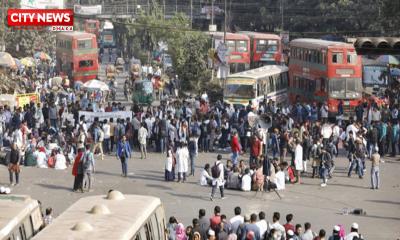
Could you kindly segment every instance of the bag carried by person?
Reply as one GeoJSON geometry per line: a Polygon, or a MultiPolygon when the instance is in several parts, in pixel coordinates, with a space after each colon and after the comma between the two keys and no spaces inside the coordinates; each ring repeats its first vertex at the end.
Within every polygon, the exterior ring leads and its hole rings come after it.
{"type": "Polygon", "coordinates": [[[220,169],[219,167],[220,163],[217,164],[216,162],[213,167],[211,169],[211,173],[213,178],[219,178],[220,174],[220,169]]]}

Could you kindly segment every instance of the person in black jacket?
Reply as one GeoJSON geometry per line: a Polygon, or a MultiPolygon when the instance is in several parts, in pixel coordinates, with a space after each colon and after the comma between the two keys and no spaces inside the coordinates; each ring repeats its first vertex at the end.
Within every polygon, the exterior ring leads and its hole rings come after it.
{"type": "Polygon", "coordinates": [[[15,143],[13,143],[12,146],[11,151],[9,156],[10,156],[8,168],[9,171],[10,183],[11,186],[18,185],[19,183],[19,178],[20,168],[19,164],[20,156],[19,152],[15,143]],[[16,181],[14,185],[13,176],[15,173],[15,179],[16,181]]]}

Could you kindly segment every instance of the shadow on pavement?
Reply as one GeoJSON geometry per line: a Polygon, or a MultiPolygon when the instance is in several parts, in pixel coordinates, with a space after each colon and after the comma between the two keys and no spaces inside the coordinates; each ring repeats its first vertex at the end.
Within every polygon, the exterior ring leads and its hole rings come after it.
{"type": "Polygon", "coordinates": [[[172,188],[164,185],[150,184],[146,184],[146,187],[155,188],[157,188],[163,190],[171,190],[171,191],[175,189],[172,188]]]}
{"type": "Polygon", "coordinates": [[[45,188],[52,189],[65,190],[72,191],[72,187],[68,187],[55,185],[40,183],[35,184],[37,185],[45,188]]]}
{"type": "Polygon", "coordinates": [[[365,201],[378,203],[389,204],[400,205],[400,202],[391,201],[383,200],[367,200],[365,201]]]}

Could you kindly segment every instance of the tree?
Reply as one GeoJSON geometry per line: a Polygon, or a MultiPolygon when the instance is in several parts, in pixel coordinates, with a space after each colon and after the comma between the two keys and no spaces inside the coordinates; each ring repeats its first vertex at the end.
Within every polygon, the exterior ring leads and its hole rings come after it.
{"type": "Polygon", "coordinates": [[[207,62],[209,43],[207,36],[203,33],[190,29],[190,20],[185,14],[177,14],[170,19],[164,20],[164,16],[156,3],[153,3],[150,14],[142,12],[134,22],[126,20],[122,22],[118,20],[113,23],[116,28],[118,45],[125,49],[130,58],[133,56],[142,60],[142,62],[148,62],[146,58],[151,53],[156,50],[159,42],[162,41],[168,43],[168,52],[172,57],[176,74],[178,74],[184,89],[199,90],[211,77],[210,71],[207,68],[207,62]]]}

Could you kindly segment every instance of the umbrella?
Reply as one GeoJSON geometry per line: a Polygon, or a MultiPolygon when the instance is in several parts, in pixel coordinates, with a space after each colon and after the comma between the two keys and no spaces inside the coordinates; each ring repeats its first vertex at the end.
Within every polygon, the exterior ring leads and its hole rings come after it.
{"type": "Polygon", "coordinates": [[[391,55],[381,55],[381,56],[377,58],[377,61],[387,64],[396,65],[400,64],[399,60],[395,57],[391,55]]]}
{"type": "Polygon", "coordinates": [[[97,80],[93,79],[95,80],[91,80],[83,84],[83,87],[86,88],[91,89],[95,89],[103,91],[107,91],[110,90],[108,85],[104,82],[97,80]]]}
{"type": "Polygon", "coordinates": [[[390,70],[392,76],[400,76],[400,69],[398,68],[394,68],[390,70]]]}
{"type": "Polygon", "coordinates": [[[26,67],[31,67],[35,66],[35,60],[33,58],[29,57],[24,57],[26,58],[23,58],[20,60],[21,64],[25,66],[26,67]]]}
{"type": "Polygon", "coordinates": [[[54,86],[58,86],[62,84],[62,77],[60,77],[56,76],[58,77],[53,77],[51,81],[53,87],[54,86]]]}
{"type": "Polygon", "coordinates": [[[14,59],[14,60],[18,69],[23,69],[24,67],[24,66],[19,59],[15,58],[14,59]]]}
{"type": "Polygon", "coordinates": [[[9,53],[5,52],[0,52],[0,66],[7,67],[16,67],[16,64],[14,59],[9,53]]]}
{"type": "Polygon", "coordinates": [[[37,52],[34,54],[34,58],[42,60],[51,60],[51,57],[47,54],[43,52],[37,52]]]}

